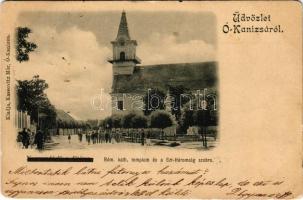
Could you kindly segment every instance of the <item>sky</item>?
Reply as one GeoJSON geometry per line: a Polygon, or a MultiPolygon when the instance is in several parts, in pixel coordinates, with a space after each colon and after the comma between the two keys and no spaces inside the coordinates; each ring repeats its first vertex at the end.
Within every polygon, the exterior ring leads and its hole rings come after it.
{"type": "MultiPolygon", "coordinates": [[[[46,92],[52,104],[57,108],[68,112],[75,118],[80,120],[95,119],[101,119],[111,114],[111,106],[103,106],[103,110],[97,109],[92,106],[92,100],[100,97],[102,89],[102,99],[109,102],[112,80],[112,65],[106,61],[112,56],[112,47],[110,42],[116,38],[121,15],[121,11],[113,11],[109,12],[24,12],[19,15],[17,26],[27,27],[33,30],[28,40],[37,44],[37,49],[29,54],[30,60],[26,62],[18,63],[16,67],[16,79],[22,80],[31,78],[37,74],[48,83],[49,87],[46,92]]],[[[137,12],[126,11],[127,20],[131,39],[138,40],[137,55],[142,61],[142,65],[211,61],[215,61],[216,45],[216,19],[214,13],[202,12],[137,12]]]]}

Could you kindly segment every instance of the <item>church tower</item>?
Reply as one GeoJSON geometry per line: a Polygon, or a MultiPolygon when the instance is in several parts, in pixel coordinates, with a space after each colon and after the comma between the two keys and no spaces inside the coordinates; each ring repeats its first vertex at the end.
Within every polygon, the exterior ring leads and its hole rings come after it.
{"type": "Polygon", "coordinates": [[[140,64],[140,60],[136,55],[136,48],[137,44],[136,40],[131,39],[129,34],[126,16],[126,14],[124,10],[122,13],[120,22],[117,36],[115,40],[111,42],[113,47],[113,57],[111,60],[107,60],[113,65],[113,75],[132,75],[135,68],[136,64],[140,64]]]}

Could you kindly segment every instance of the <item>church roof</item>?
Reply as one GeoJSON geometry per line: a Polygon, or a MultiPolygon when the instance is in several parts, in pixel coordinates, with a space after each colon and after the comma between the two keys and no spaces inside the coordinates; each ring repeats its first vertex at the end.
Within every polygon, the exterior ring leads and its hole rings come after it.
{"type": "Polygon", "coordinates": [[[117,41],[120,37],[124,37],[129,40],[130,40],[130,36],[129,34],[127,22],[126,15],[125,11],[123,11],[121,16],[118,32],[117,37],[117,41]]]}
{"type": "Polygon", "coordinates": [[[115,75],[114,78],[112,88],[112,93],[146,93],[148,88],[157,88],[166,91],[169,86],[182,86],[190,90],[195,90],[207,88],[215,88],[217,81],[217,62],[201,62],[199,63],[191,63],[169,64],[152,65],[140,66],[136,66],[133,75],[115,75]]]}

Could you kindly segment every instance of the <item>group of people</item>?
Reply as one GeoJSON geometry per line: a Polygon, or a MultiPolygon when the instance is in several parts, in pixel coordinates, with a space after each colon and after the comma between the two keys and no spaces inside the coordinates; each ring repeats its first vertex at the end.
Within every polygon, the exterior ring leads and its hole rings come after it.
{"type": "Polygon", "coordinates": [[[44,143],[45,139],[44,134],[40,130],[35,133],[29,129],[23,128],[23,130],[19,132],[18,131],[17,141],[20,145],[23,148],[28,149],[30,146],[30,148],[34,148],[35,145],[37,147],[37,149],[42,150],[44,147],[44,143]]]}
{"type": "MultiPolygon", "coordinates": [[[[106,130],[92,130],[85,133],[78,133],[78,138],[79,142],[82,142],[84,134],[85,136],[86,141],[88,144],[107,143],[120,143],[122,138],[120,133],[118,132],[113,132],[106,130]]],[[[68,136],[69,141],[70,140],[70,136],[68,136]]]]}
{"type": "MultiPolygon", "coordinates": [[[[98,130],[91,130],[86,133],[77,133],[79,142],[83,142],[83,138],[85,135],[85,139],[88,145],[92,144],[103,143],[118,143],[123,142],[123,140],[122,133],[118,130],[113,130],[107,129],[103,130],[102,129],[98,130]]],[[[146,144],[149,145],[151,144],[150,139],[150,134],[144,132],[144,129],[143,129],[137,134],[136,138],[140,139],[141,146],[142,145],[146,144]]],[[[67,137],[70,144],[71,139],[71,135],[70,134],[67,137]]]]}

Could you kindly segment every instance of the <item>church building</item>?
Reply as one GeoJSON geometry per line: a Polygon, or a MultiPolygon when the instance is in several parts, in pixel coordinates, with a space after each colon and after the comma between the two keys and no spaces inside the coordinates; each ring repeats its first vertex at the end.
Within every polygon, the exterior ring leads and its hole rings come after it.
{"type": "MultiPolygon", "coordinates": [[[[130,36],[125,12],[123,10],[122,14],[116,39],[112,41],[113,53],[113,57],[109,61],[113,67],[113,79],[111,96],[113,104],[112,109],[112,114],[126,114],[133,110],[143,110],[143,98],[150,88],[156,88],[166,92],[168,94],[169,87],[174,86],[182,86],[192,92],[199,91],[204,92],[207,87],[207,92],[215,95],[217,91],[217,64],[215,61],[209,62],[168,64],[146,65],[141,65],[141,60],[136,55],[136,48],[138,44],[136,40],[132,39],[130,36]]],[[[164,46],[158,48],[166,48],[164,46]]]]}

